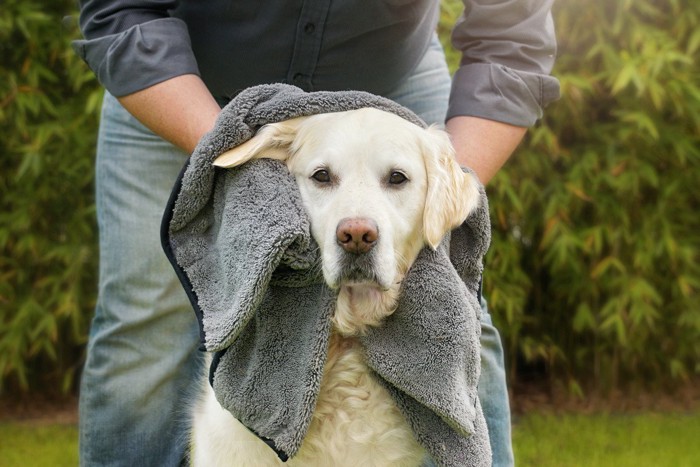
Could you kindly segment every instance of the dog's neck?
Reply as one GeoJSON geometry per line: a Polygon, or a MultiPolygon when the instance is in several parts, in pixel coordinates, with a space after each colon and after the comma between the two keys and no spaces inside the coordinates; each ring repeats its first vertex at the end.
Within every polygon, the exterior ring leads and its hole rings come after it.
{"type": "Polygon", "coordinates": [[[336,310],[333,319],[333,328],[339,334],[346,337],[363,335],[369,327],[374,327],[379,325],[383,319],[392,314],[396,309],[400,292],[400,285],[408,270],[415,260],[422,245],[422,239],[415,239],[420,245],[410,241],[405,250],[398,256],[403,260],[398,266],[398,271],[392,285],[387,289],[381,289],[377,286],[368,284],[342,285],[339,290],[336,305],[336,310]]]}
{"type": "Polygon", "coordinates": [[[364,335],[368,327],[379,325],[383,319],[391,314],[396,309],[399,292],[399,280],[387,290],[383,290],[371,285],[349,285],[341,286],[337,300],[335,314],[333,320],[334,329],[341,335],[346,336],[364,335]]]}

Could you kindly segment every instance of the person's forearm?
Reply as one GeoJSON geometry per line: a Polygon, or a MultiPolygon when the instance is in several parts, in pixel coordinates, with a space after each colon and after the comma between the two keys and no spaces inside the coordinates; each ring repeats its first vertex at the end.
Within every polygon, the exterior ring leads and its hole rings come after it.
{"type": "Polygon", "coordinates": [[[447,121],[446,127],[456,151],[457,162],[461,165],[471,168],[477,175],[483,184],[487,184],[508,159],[519,144],[528,129],[481,118],[466,116],[456,116],[447,121]]]}
{"type": "Polygon", "coordinates": [[[121,104],[144,125],[163,138],[179,147],[190,154],[202,136],[213,128],[216,119],[221,109],[207,88],[197,75],[183,75],[168,80],[129,95],[118,98],[121,104]]]}

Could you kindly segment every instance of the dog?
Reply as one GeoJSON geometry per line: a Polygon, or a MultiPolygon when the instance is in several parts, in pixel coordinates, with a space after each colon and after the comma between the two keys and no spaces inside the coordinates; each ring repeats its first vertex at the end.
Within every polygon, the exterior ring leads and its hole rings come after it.
{"type": "Polygon", "coordinates": [[[207,378],[203,377],[202,394],[193,411],[190,460],[193,466],[406,466],[420,466],[427,454],[385,388],[377,381],[364,361],[358,339],[369,327],[377,326],[395,310],[402,279],[423,247],[437,248],[445,234],[462,223],[476,207],[479,198],[478,185],[473,175],[463,172],[456,162],[448,134],[435,127],[424,129],[394,114],[370,108],[303,117],[266,125],[250,140],[220,155],[213,164],[220,167],[234,167],[256,158],[271,158],[284,161],[296,180],[310,221],[312,236],[319,245],[324,281],[338,293],[327,360],[314,414],[304,441],[297,455],[283,464],[275,452],[219,405],[207,378]]]}

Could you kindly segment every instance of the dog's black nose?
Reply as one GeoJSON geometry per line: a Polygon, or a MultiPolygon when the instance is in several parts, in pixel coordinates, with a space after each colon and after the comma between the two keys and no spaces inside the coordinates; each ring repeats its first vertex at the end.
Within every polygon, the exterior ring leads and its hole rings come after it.
{"type": "Polygon", "coordinates": [[[373,220],[365,218],[347,218],[340,221],[336,230],[337,242],[347,252],[357,254],[361,254],[366,253],[372,249],[378,240],[378,229],[376,224],[373,220]]]}

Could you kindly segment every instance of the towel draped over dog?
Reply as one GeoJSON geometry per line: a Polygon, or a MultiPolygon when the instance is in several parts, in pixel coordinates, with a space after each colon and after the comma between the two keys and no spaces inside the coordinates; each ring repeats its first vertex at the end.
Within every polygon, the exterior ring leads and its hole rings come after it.
{"type": "MultiPolygon", "coordinates": [[[[296,182],[283,163],[269,159],[256,160],[231,169],[216,168],[211,164],[218,155],[250,139],[263,125],[302,116],[370,107],[391,112],[419,126],[426,126],[415,114],[387,99],[357,91],[307,93],[290,85],[278,84],[253,87],[238,94],[222,111],[213,130],[201,139],[175,185],[163,219],[163,246],[192,303],[200,325],[202,349],[215,353],[209,378],[219,403],[275,450],[282,461],[297,454],[312,419],[325,364],[336,294],[323,283],[318,247],[313,240],[296,182]]],[[[383,383],[408,421],[416,437],[440,466],[490,465],[491,453],[485,421],[477,394],[480,371],[480,311],[479,294],[482,260],[490,240],[490,225],[483,186],[478,209],[435,250],[424,248],[404,279],[396,311],[360,338],[369,367],[383,383]]]]}

